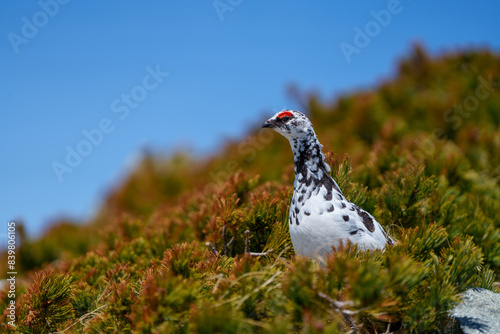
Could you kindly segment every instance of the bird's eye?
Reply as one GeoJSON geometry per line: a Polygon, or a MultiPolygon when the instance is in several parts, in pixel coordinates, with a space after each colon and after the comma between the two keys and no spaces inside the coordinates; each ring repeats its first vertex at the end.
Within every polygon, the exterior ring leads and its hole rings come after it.
{"type": "Polygon", "coordinates": [[[278,115],[278,119],[283,122],[286,122],[294,116],[292,112],[288,111],[283,111],[278,115]]]}

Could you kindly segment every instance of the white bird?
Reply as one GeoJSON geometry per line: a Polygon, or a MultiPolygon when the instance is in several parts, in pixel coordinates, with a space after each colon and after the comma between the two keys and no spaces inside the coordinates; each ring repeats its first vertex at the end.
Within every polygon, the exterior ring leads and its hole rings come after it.
{"type": "Polygon", "coordinates": [[[388,235],[374,217],[356,205],[347,200],[329,173],[331,168],[325,163],[325,157],[322,151],[323,146],[319,142],[309,119],[302,113],[292,110],[283,110],[272,117],[263,124],[263,128],[271,128],[289,140],[294,156],[295,174],[294,189],[289,212],[289,230],[293,246],[296,254],[313,258],[321,257],[333,251],[332,247],[338,247],[341,243],[345,244],[349,241],[364,250],[373,249],[382,249],[387,245],[393,245],[394,241],[388,235]]]}

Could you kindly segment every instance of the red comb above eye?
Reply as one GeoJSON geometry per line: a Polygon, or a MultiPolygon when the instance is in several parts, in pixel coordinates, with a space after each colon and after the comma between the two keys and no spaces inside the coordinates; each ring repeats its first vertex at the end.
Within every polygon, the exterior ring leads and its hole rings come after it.
{"type": "Polygon", "coordinates": [[[277,117],[280,119],[287,116],[289,117],[293,117],[293,113],[292,113],[288,111],[283,111],[285,112],[281,112],[277,117]]]}

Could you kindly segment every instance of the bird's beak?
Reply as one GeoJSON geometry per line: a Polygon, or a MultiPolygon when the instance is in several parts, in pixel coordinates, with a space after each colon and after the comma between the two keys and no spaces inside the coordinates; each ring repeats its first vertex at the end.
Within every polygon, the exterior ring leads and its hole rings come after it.
{"type": "Polygon", "coordinates": [[[269,122],[269,120],[267,121],[266,122],[262,124],[262,128],[273,128],[274,126],[273,124],[269,122]]]}

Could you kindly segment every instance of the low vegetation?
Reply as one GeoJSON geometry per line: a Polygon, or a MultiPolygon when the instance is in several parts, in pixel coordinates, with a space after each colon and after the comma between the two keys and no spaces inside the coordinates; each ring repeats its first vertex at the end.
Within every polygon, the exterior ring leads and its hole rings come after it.
{"type": "MultiPolygon", "coordinates": [[[[54,225],[40,240],[23,240],[18,263],[26,278],[18,287],[16,328],[7,326],[7,310],[0,316],[2,332],[25,333],[325,333],[442,332],[454,325],[447,312],[460,301],[460,293],[474,286],[496,291],[500,277],[500,111],[500,56],[487,51],[468,51],[431,57],[418,45],[398,65],[394,77],[371,89],[342,96],[330,103],[311,95],[302,101],[323,145],[334,176],[347,198],[373,214],[398,244],[383,251],[361,252],[353,245],[344,245],[322,263],[295,256],[288,235],[287,218],[293,180],[292,155],[287,141],[269,131],[253,130],[246,138],[227,143],[218,154],[200,161],[181,153],[165,158],[148,155],[123,183],[111,192],[94,219],[82,226],[66,222],[54,225]],[[267,253],[254,257],[246,252],[267,253]]],[[[0,309],[9,302],[6,292],[0,290],[0,309]]]]}

